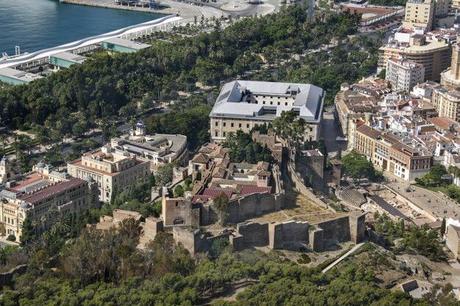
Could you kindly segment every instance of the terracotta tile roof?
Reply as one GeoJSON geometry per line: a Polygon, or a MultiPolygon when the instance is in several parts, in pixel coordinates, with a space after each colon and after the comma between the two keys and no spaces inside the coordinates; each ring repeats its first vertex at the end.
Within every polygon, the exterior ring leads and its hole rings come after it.
{"type": "Polygon", "coordinates": [[[357,128],[357,132],[358,131],[363,134],[371,138],[376,139],[380,136],[381,136],[381,132],[378,131],[372,128],[367,125],[361,125],[361,126],[357,128]]]}
{"type": "Polygon", "coordinates": [[[456,126],[457,124],[457,122],[449,118],[445,117],[431,117],[433,118],[428,118],[428,121],[437,127],[444,130],[448,130],[452,125],[456,126]]]}
{"type": "Polygon", "coordinates": [[[240,194],[241,195],[246,195],[260,193],[271,193],[271,187],[261,187],[250,185],[244,185],[241,187],[240,194]]]}
{"type": "Polygon", "coordinates": [[[202,195],[207,196],[212,198],[216,198],[217,197],[223,193],[229,198],[234,194],[234,191],[230,189],[227,189],[215,187],[210,187],[212,188],[205,188],[202,194],[202,195]]]}
{"type": "Polygon", "coordinates": [[[46,199],[51,198],[72,188],[79,187],[86,184],[84,180],[73,178],[71,180],[59,182],[48,186],[40,190],[33,192],[29,194],[24,194],[18,197],[20,199],[32,204],[35,204],[41,201],[46,199]]]}
{"type": "Polygon", "coordinates": [[[35,172],[26,177],[24,180],[17,182],[17,184],[9,189],[13,191],[20,191],[24,188],[39,181],[43,180],[43,178],[39,173],[35,172]]]}
{"type": "Polygon", "coordinates": [[[193,163],[197,163],[204,164],[208,163],[209,159],[209,157],[202,153],[198,153],[200,154],[195,155],[193,159],[192,160],[193,163]]]}

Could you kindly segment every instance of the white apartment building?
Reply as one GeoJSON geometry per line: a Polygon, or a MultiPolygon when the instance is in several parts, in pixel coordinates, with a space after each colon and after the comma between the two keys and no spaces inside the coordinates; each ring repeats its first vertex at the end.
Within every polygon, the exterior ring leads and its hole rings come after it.
{"type": "Polygon", "coordinates": [[[67,167],[68,172],[71,176],[82,179],[92,178],[96,182],[100,192],[99,197],[101,202],[109,202],[113,196],[120,192],[127,190],[138,183],[143,182],[150,176],[150,163],[131,156],[127,153],[120,154],[108,145],[106,145],[99,150],[85,154],[79,159],[68,164],[67,167]]]}
{"type": "Polygon", "coordinates": [[[322,116],[323,105],[325,96],[325,91],[319,87],[308,84],[282,83],[276,82],[247,81],[237,80],[224,85],[210,114],[210,128],[212,141],[217,142],[223,142],[230,133],[235,133],[239,130],[249,133],[256,126],[270,123],[276,118],[281,116],[282,112],[287,111],[293,111],[308,124],[304,136],[306,140],[314,141],[319,138],[319,127],[322,116]]]}
{"type": "Polygon", "coordinates": [[[410,92],[414,86],[418,84],[423,82],[425,77],[425,69],[423,65],[409,60],[399,59],[390,59],[387,61],[386,74],[386,80],[390,82],[393,89],[397,91],[401,91],[410,92]]]}

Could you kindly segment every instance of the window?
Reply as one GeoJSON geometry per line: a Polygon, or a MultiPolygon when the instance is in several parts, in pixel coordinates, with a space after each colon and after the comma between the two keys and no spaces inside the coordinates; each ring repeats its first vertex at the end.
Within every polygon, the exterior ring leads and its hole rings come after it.
{"type": "Polygon", "coordinates": [[[216,121],[215,124],[216,128],[218,125],[218,121],[216,121]]]}
{"type": "Polygon", "coordinates": [[[234,127],[234,123],[232,121],[231,126],[232,127],[234,127]]]}

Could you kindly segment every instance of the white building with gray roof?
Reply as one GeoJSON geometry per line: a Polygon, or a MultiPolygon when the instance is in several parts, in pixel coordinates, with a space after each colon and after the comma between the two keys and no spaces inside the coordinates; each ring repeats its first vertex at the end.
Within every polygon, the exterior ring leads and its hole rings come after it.
{"type": "Polygon", "coordinates": [[[159,134],[147,135],[145,129],[143,122],[138,122],[133,130],[127,135],[111,139],[110,145],[113,150],[121,154],[125,154],[126,153],[140,160],[150,162],[150,168],[151,172],[155,173],[159,166],[169,163],[176,162],[180,163],[187,156],[187,136],[176,134],[159,134]]]}
{"type": "Polygon", "coordinates": [[[248,133],[256,126],[270,123],[285,111],[294,111],[299,117],[306,121],[307,125],[305,139],[312,141],[319,139],[319,126],[322,118],[322,114],[325,92],[322,88],[308,84],[287,83],[255,81],[247,81],[237,80],[224,85],[210,114],[211,134],[212,141],[217,142],[224,141],[229,134],[241,130],[248,133]]]}

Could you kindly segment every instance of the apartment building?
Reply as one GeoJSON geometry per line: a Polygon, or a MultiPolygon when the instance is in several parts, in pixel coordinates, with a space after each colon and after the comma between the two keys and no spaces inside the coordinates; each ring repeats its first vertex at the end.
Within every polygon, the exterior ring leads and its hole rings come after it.
{"type": "Polygon", "coordinates": [[[419,63],[410,60],[398,59],[390,59],[387,61],[386,74],[386,80],[391,83],[393,89],[397,91],[401,91],[410,92],[414,86],[424,81],[425,73],[425,69],[423,65],[419,63]]]}
{"type": "Polygon", "coordinates": [[[93,182],[70,177],[62,173],[58,177],[55,172],[50,175],[45,172],[36,171],[44,168],[36,168],[36,170],[25,175],[18,181],[10,181],[6,183],[6,187],[0,191],[0,222],[4,227],[6,235],[14,235],[19,242],[22,232],[22,226],[26,217],[30,218],[34,227],[37,232],[41,232],[45,230],[58,219],[67,214],[78,214],[88,209],[99,206],[97,186],[93,182]]]}
{"type": "Polygon", "coordinates": [[[443,86],[439,86],[441,87],[434,88],[432,96],[432,103],[436,109],[440,117],[446,117],[458,121],[460,120],[460,106],[459,108],[460,100],[460,90],[450,88],[443,86]]]}
{"type": "Polygon", "coordinates": [[[145,181],[150,175],[150,162],[140,160],[135,156],[131,156],[127,153],[120,153],[113,149],[110,145],[107,145],[96,151],[84,154],[81,158],[68,164],[67,171],[71,176],[82,179],[88,179],[90,178],[96,182],[99,189],[99,197],[101,202],[108,202],[118,193],[127,190],[137,184],[145,181]]]}
{"type": "Polygon", "coordinates": [[[349,148],[353,148],[354,144],[354,139],[357,123],[369,120],[379,110],[378,99],[353,90],[349,87],[342,86],[342,90],[338,92],[335,98],[335,117],[340,123],[343,136],[347,138],[349,148]]]}
{"type": "Polygon", "coordinates": [[[434,39],[426,43],[426,37],[422,35],[416,34],[410,37],[409,42],[401,41],[392,41],[379,49],[379,59],[378,64],[380,69],[386,68],[390,59],[405,59],[423,65],[424,69],[424,80],[439,81],[443,71],[449,67],[451,59],[451,50],[449,45],[445,40],[439,39],[434,39]]]}
{"type": "Polygon", "coordinates": [[[406,4],[406,8],[405,15],[403,23],[403,27],[408,28],[422,28],[428,31],[432,29],[433,22],[435,9],[435,4],[433,0],[409,0],[406,4]]]}
{"type": "Polygon", "coordinates": [[[316,86],[308,84],[281,83],[277,82],[246,81],[237,80],[224,85],[210,114],[210,126],[211,138],[213,142],[223,142],[230,133],[235,133],[239,130],[249,133],[256,126],[266,124],[270,124],[274,119],[280,116],[285,111],[293,111],[308,124],[304,136],[305,140],[313,141],[319,139],[319,132],[325,94],[324,90],[316,86]]]}
{"type": "Polygon", "coordinates": [[[161,134],[147,135],[145,125],[140,121],[135,126],[128,135],[123,135],[119,137],[111,139],[110,143],[113,150],[117,153],[122,155],[126,153],[142,161],[146,161],[150,163],[150,169],[152,173],[155,173],[158,169],[162,165],[174,162],[180,162],[187,156],[187,137],[183,135],[173,134],[161,134]]]}
{"type": "Polygon", "coordinates": [[[432,162],[432,154],[420,145],[414,142],[412,138],[405,139],[398,135],[387,132],[383,132],[375,129],[367,125],[362,125],[356,129],[355,144],[354,149],[359,153],[367,156],[372,163],[378,168],[407,181],[413,181],[417,178],[422,176],[430,170],[432,162]]]}

